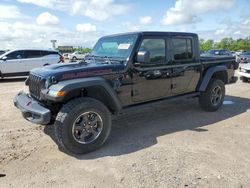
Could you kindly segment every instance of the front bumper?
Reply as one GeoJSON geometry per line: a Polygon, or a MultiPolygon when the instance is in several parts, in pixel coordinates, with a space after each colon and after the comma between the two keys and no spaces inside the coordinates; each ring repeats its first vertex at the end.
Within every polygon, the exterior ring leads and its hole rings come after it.
{"type": "Polygon", "coordinates": [[[23,92],[21,92],[12,100],[14,101],[14,105],[19,109],[20,109],[24,118],[29,121],[36,124],[43,124],[45,125],[50,123],[51,119],[51,111],[48,109],[39,104],[38,101],[37,101],[30,97],[27,93],[23,92]]]}

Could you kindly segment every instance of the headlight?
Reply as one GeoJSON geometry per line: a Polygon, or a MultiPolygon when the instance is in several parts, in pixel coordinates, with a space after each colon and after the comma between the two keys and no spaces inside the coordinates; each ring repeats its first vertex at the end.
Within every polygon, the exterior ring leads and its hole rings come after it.
{"type": "Polygon", "coordinates": [[[59,91],[49,90],[48,94],[55,97],[61,97],[65,96],[66,92],[64,91],[59,91]]]}

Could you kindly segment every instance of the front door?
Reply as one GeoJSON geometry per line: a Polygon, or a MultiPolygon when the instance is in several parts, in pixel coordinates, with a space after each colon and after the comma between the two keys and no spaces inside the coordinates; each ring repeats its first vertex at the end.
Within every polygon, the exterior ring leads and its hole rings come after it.
{"type": "Polygon", "coordinates": [[[195,57],[193,45],[193,39],[191,38],[177,37],[173,37],[171,40],[171,46],[172,52],[171,57],[172,61],[172,77],[171,82],[172,94],[175,95],[187,93],[195,91],[200,75],[200,65],[199,61],[196,61],[194,57],[195,57]]]}
{"type": "Polygon", "coordinates": [[[18,51],[14,51],[6,55],[7,59],[0,62],[1,64],[1,71],[3,74],[22,73],[27,72],[26,67],[27,67],[25,62],[23,61],[24,59],[23,51],[21,50],[16,50],[18,51]]]}
{"type": "Polygon", "coordinates": [[[140,46],[139,51],[149,53],[149,62],[142,63],[138,62],[139,65],[134,68],[133,75],[132,99],[135,103],[138,102],[142,102],[161,98],[166,97],[171,95],[171,69],[167,62],[167,42],[166,38],[152,38],[148,37],[143,39],[140,46]]]}

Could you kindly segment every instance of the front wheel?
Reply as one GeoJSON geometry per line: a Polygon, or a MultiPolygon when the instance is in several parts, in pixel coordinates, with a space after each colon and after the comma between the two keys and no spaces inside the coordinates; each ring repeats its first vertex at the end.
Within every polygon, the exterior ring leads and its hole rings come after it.
{"type": "Polygon", "coordinates": [[[76,154],[83,154],[95,150],[101,146],[107,139],[110,133],[111,129],[111,116],[109,111],[105,105],[99,101],[92,98],[79,98],[71,101],[64,105],[57,115],[54,127],[56,139],[58,144],[60,148],[68,152],[76,154]]]}
{"type": "Polygon", "coordinates": [[[225,95],[225,86],[223,81],[215,79],[211,79],[211,80],[205,92],[202,92],[200,96],[199,97],[199,103],[202,109],[206,110],[207,111],[215,111],[219,109],[219,108],[223,103],[225,95]]]}

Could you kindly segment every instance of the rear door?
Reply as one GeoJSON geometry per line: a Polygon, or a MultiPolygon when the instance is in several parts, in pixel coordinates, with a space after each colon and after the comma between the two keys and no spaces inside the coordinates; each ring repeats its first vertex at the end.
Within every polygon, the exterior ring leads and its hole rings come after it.
{"type": "Polygon", "coordinates": [[[19,50],[11,52],[10,53],[6,55],[7,59],[3,61],[3,59],[0,63],[1,63],[1,70],[0,70],[3,74],[14,73],[22,73],[27,72],[27,66],[25,61],[24,60],[24,51],[22,50],[19,50]]]}
{"type": "Polygon", "coordinates": [[[27,70],[29,71],[35,68],[40,67],[44,65],[44,62],[42,57],[41,52],[40,50],[26,50],[24,51],[25,61],[27,66],[27,70]]]}
{"type": "Polygon", "coordinates": [[[171,55],[172,61],[171,59],[172,67],[172,73],[171,86],[172,94],[175,95],[187,93],[195,91],[200,75],[200,70],[201,66],[199,61],[195,59],[195,50],[194,39],[191,37],[180,37],[176,36],[171,38],[171,51],[172,51],[171,55]]]}
{"type": "Polygon", "coordinates": [[[47,52],[43,52],[47,55],[43,57],[46,62],[46,66],[47,65],[55,64],[60,62],[60,54],[56,51],[45,51],[47,52]]]}

